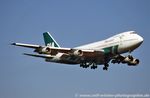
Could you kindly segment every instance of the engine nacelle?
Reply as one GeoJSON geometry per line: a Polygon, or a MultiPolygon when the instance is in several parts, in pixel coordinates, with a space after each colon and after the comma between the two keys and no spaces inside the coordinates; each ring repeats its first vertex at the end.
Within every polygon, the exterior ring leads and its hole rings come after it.
{"type": "Polygon", "coordinates": [[[83,51],[81,50],[72,50],[71,55],[78,56],[82,56],[83,55],[83,51]]]}
{"type": "Polygon", "coordinates": [[[41,51],[43,53],[47,53],[45,54],[50,53],[51,53],[51,49],[48,47],[44,47],[41,51]]]}
{"type": "Polygon", "coordinates": [[[126,63],[130,66],[134,66],[138,64],[139,64],[140,60],[139,62],[139,59],[132,58],[128,56],[129,57],[125,57],[125,58],[122,62],[122,63],[126,63]]]}
{"type": "Polygon", "coordinates": [[[33,51],[38,53],[41,54],[50,54],[51,52],[51,51],[50,47],[41,47],[37,48],[33,51]]]}
{"type": "Polygon", "coordinates": [[[129,63],[127,64],[130,66],[134,66],[138,65],[140,61],[138,60],[140,59],[134,59],[129,63]]]}

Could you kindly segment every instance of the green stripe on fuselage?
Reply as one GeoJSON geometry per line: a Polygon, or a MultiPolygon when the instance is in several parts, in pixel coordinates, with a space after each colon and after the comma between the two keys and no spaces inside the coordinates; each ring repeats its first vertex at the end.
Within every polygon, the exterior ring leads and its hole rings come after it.
{"type": "Polygon", "coordinates": [[[118,52],[118,45],[113,46],[104,48],[103,49],[105,54],[117,54],[118,52]]]}

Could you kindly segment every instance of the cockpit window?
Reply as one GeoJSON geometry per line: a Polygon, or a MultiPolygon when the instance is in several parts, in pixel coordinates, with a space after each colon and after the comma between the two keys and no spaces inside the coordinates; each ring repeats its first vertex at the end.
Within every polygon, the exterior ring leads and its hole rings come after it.
{"type": "Polygon", "coordinates": [[[132,31],[134,32],[130,32],[130,34],[136,34],[136,32],[132,31]]]}

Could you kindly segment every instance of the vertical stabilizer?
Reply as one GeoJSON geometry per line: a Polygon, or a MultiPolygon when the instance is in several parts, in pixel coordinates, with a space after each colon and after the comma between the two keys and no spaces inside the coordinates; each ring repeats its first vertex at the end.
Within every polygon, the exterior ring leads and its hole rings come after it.
{"type": "Polygon", "coordinates": [[[44,34],[43,32],[44,41],[46,46],[57,47],[61,47],[59,45],[54,39],[49,32],[45,32],[44,34]]]}

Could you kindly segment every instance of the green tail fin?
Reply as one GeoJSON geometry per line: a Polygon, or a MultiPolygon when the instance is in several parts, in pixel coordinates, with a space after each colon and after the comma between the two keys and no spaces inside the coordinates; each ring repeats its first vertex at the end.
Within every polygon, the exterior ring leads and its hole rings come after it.
{"type": "Polygon", "coordinates": [[[43,32],[44,41],[46,46],[56,47],[60,47],[56,41],[54,39],[49,32],[45,32],[44,34],[43,32]]]}

